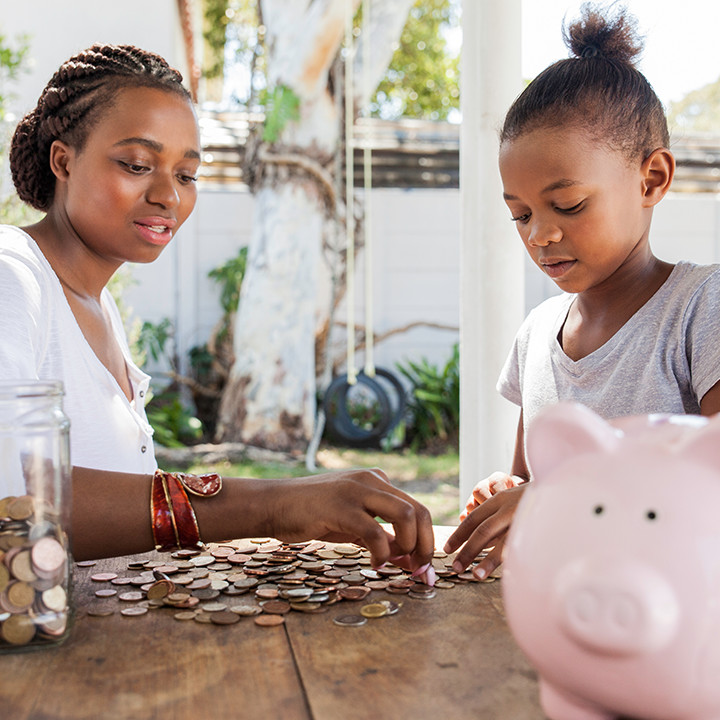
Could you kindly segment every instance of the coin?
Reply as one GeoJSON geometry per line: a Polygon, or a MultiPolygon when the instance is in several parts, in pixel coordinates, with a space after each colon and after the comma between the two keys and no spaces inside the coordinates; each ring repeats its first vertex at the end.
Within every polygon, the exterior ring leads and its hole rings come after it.
{"type": "Polygon", "coordinates": [[[237,614],[240,616],[245,616],[247,617],[259,615],[263,609],[257,606],[245,605],[234,605],[229,608],[229,611],[237,614]]]}
{"type": "Polygon", "coordinates": [[[128,591],[118,595],[118,599],[124,602],[135,602],[143,599],[144,596],[142,592],[138,591],[128,591]]]}
{"type": "Polygon", "coordinates": [[[384,606],[387,610],[387,614],[390,615],[396,614],[402,606],[402,603],[398,603],[393,601],[386,600],[382,600],[378,603],[384,606]]]}
{"type": "Polygon", "coordinates": [[[95,582],[105,582],[110,581],[117,578],[117,574],[112,572],[104,572],[100,573],[96,573],[91,576],[91,580],[95,582]]]}
{"type": "Polygon", "coordinates": [[[43,604],[48,610],[59,613],[66,609],[67,605],[67,593],[62,585],[57,585],[52,588],[43,591],[41,596],[43,604]]]}
{"type": "Polygon", "coordinates": [[[30,616],[17,614],[12,615],[3,622],[0,628],[0,634],[5,641],[13,645],[26,645],[34,638],[36,630],[35,625],[30,616]]]}
{"type": "Polygon", "coordinates": [[[290,605],[286,601],[278,600],[268,600],[261,604],[263,611],[270,614],[286,614],[290,609],[290,605]]]}
{"type": "Polygon", "coordinates": [[[117,594],[117,590],[110,588],[106,589],[100,589],[96,590],[94,594],[98,597],[105,598],[112,597],[117,594]]]}
{"type": "Polygon", "coordinates": [[[384,605],[380,603],[370,603],[362,607],[360,611],[362,616],[366,618],[377,618],[382,617],[388,614],[388,608],[384,605]]]}
{"type": "Polygon", "coordinates": [[[224,611],[227,609],[227,605],[225,603],[218,602],[214,603],[206,603],[202,606],[204,611],[210,613],[215,613],[224,611]]]}
{"type": "Polygon", "coordinates": [[[440,589],[451,589],[455,587],[456,583],[450,581],[444,580],[437,580],[434,585],[435,588],[440,589]]]}
{"type": "Polygon", "coordinates": [[[125,616],[138,616],[146,614],[149,608],[136,605],[124,608],[121,610],[121,614],[125,616]]]}
{"type": "Polygon", "coordinates": [[[410,590],[408,594],[409,597],[417,599],[432,599],[436,594],[434,590],[430,593],[422,592],[418,592],[410,590]]]}
{"type": "Polygon", "coordinates": [[[182,621],[187,621],[195,619],[196,611],[181,611],[180,612],[176,612],[173,616],[175,620],[182,621]]]}
{"type": "Polygon", "coordinates": [[[364,599],[369,594],[371,590],[365,587],[346,587],[348,588],[343,588],[338,591],[339,594],[343,599],[348,600],[355,601],[364,599]]]}
{"type": "Polygon", "coordinates": [[[285,621],[283,616],[279,615],[259,615],[254,618],[255,624],[265,627],[275,626],[283,624],[285,621]]]}
{"type": "Polygon", "coordinates": [[[214,624],[221,625],[229,625],[234,624],[240,621],[240,615],[227,610],[216,612],[211,615],[211,620],[214,624]]]}
{"type": "Polygon", "coordinates": [[[338,625],[348,627],[358,627],[367,624],[367,618],[360,615],[343,615],[341,616],[337,616],[333,618],[333,622],[338,625]]]}
{"type": "Polygon", "coordinates": [[[103,616],[108,616],[114,614],[114,609],[112,605],[108,604],[104,604],[100,605],[99,604],[95,605],[92,605],[87,608],[87,614],[90,616],[100,617],[103,616]]]}
{"type": "Polygon", "coordinates": [[[16,497],[7,504],[7,513],[10,518],[14,520],[28,520],[34,513],[34,501],[32,497],[28,495],[16,497]]]}

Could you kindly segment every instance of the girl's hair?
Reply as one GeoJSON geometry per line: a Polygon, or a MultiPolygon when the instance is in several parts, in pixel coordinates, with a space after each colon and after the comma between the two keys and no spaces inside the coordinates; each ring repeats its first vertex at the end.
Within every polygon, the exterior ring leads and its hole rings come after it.
{"type": "Polygon", "coordinates": [[[54,140],[60,140],[81,151],[90,130],[104,110],[112,105],[118,90],[127,87],[150,87],[173,92],[190,99],[190,95],[182,84],[182,76],[159,55],[128,45],[102,45],[98,44],[72,57],[60,66],[43,91],[35,109],[22,118],[15,131],[10,148],[10,164],[13,182],[20,199],[39,210],[47,210],[53,202],[55,179],[49,164],[50,148],[54,140]]]}
{"type": "Polygon", "coordinates": [[[624,153],[631,161],[642,160],[658,147],[669,147],[669,136],[667,122],[662,104],[644,75],[636,69],[634,62],[644,46],[636,31],[636,22],[622,6],[614,13],[588,2],[581,6],[581,18],[563,29],[563,37],[573,56],[554,63],[537,76],[514,102],[507,114],[500,135],[501,144],[534,129],[571,125],[589,130],[595,138],[624,153]]]}

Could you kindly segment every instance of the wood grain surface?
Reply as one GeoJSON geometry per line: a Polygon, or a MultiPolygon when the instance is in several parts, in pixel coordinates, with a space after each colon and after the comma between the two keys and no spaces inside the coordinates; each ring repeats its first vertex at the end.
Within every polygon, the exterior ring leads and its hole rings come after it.
{"type": "Polygon", "coordinates": [[[248,617],[229,627],[174,620],[172,608],[160,608],[139,617],[125,617],[118,611],[123,604],[115,599],[115,613],[106,617],[89,616],[86,609],[98,600],[93,594],[100,585],[89,578],[98,571],[127,572],[128,557],[100,561],[92,568],[75,568],[73,594],[75,616],[70,638],[60,647],[0,654],[0,718],[16,720],[197,720],[211,718],[278,720],[364,720],[405,719],[542,720],[535,675],[513,641],[502,613],[500,582],[459,585],[425,601],[374,590],[366,601],[338,603],[322,614],[288,613],[284,626],[260,628],[248,617]],[[357,613],[366,602],[388,598],[404,603],[397,614],[369,621],[361,627],[341,627],[332,622],[334,616],[357,613]]]}

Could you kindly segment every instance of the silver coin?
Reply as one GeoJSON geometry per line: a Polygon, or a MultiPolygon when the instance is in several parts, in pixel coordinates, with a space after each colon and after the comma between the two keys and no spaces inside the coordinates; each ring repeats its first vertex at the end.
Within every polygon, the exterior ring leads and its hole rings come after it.
{"type": "Polygon", "coordinates": [[[333,618],[333,622],[338,625],[346,627],[358,627],[366,624],[368,619],[360,615],[341,615],[333,618]]]}

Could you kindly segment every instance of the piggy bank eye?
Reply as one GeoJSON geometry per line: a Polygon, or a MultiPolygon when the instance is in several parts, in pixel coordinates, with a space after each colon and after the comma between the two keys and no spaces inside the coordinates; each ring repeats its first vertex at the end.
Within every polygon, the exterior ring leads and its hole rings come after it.
{"type": "Polygon", "coordinates": [[[602,505],[596,505],[594,509],[594,514],[599,515],[603,514],[604,510],[604,506],[602,505]]]}
{"type": "Polygon", "coordinates": [[[646,513],[646,518],[651,521],[653,521],[657,519],[657,515],[656,511],[652,510],[648,510],[646,513]]]}

